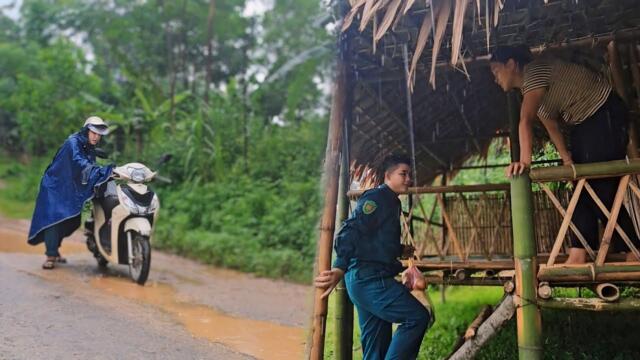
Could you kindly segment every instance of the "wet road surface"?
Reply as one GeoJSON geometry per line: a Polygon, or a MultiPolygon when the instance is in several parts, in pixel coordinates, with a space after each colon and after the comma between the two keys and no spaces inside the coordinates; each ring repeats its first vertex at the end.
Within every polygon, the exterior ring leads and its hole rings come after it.
{"type": "Polygon", "coordinates": [[[129,280],[126,266],[111,265],[104,271],[100,271],[78,232],[64,242],[61,252],[69,260],[69,264],[62,264],[52,271],[42,270],[44,245],[33,247],[26,244],[28,221],[0,219],[0,359],[282,359],[301,359],[304,348],[304,331],[312,294],[309,287],[278,281],[256,278],[242,273],[210,267],[176,256],[153,251],[151,275],[144,288],[129,280]]]}

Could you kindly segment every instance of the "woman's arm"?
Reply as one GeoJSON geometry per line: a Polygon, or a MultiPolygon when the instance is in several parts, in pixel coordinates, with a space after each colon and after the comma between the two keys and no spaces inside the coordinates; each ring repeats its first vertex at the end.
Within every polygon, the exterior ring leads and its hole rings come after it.
{"type": "Polygon", "coordinates": [[[555,119],[550,119],[542,117],[540,119],[547,131],[553,144],[554,144],[562,160],[564,165],[568,165],[573,163],[570,152],[568,151],[563,134],[561,133],[558,121],[555,119]]]}
{"type": "Polygon", "coordinates": [[[525,93],[521,108],[519,125],[518,129],[520,146],[520,158],[518,162],[511,163],[505,172],[507,177],[515,175],[519,175],[523,173],[525,169],[529,167],[531,163],[532,153],[532,147],[533,123],[537,117],[537,112],[539,107],[546,92],[546,88],[538,88],[525,93]]]}

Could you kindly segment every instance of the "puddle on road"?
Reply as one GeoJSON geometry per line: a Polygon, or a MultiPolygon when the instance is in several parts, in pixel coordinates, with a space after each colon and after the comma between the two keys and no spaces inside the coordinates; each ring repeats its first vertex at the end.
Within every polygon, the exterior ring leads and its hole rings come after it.
{"type": "MultiPolygon", "coordinates": [[[[12,229],[0,228],[0,252],[9,253],[20,253],[44,255],[45,249],[44,244],[40,244],[36,246],[29,245],[27,242],[27,238],[28,234],[12,229]]],[[[66,240],[68,241],[63,241],[60,251],[61,254],[66,255],[77,253],[88,252],[88,251],[85,245],[77,242],[73,242],[66,240]]]]}
{"type": "Polygon", "coordinates": [[[108,293],[150,304],[155,306],[175,317],[192,335],[229,346],[237,351],[260,359],[271,360],[277,360],[298,359],[302,358],[304,347],[303,340],[303,329],[275,324],[267,322],[233,317],[219,312],[207,306],[191,304],[181,300],[179,296],[173,288],[164,284],[152,283],[142,287],[126,279],[110,278],[106,277],[93,279],[91,285],[108,293]]]}

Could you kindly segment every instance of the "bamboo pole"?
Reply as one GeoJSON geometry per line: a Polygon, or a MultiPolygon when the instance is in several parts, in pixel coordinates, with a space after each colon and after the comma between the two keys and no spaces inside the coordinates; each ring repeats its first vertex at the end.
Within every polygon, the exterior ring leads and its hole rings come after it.
{"type": "Polygon", "coordinates": [[[632,159],[630,160],[617,160],[605,162],[590,163],[537,168],[530,170],[530,176],[532,181],[539,182],[561,181],[574,180],[581,178],[599,178],[614,177],[632,174],[640,173],[640,159],[632,159]]]}
{"type": "MultiPolygon", "coordinates": [[[[536,360],[542,358],[542,323],[539,309],[535,306],[537,293],[537,280],[536,276],[537,266],[537,253],[534,232],[532,194],[530,178],[528,172],[518,176],[512,176],[510,182],[511,209],[513,238],[513,245],[516,286],[516,297],[518,301],[516,308],[517,320],[517,335],[520,360],[536,360]]],[[[508,101],[508,114],[511,127],[515,127],[519,122],[519,105],[513,101],[508,101]]],[[[511,143],[518,143],[518,132],[510,134],[511,143]]],[[[515,154],[511,154],[513,159],[515,154]]]]}
{"type": "MultiPolygon", "coordinates": [[[[353,332],[354,316],[353,305],[348,295],[344,280],[343,278],[336,287],[334,295],[335,304],[334,339],[334,352],[336,360],[351,360],[353,353],[353,332]]],[[[349,189],[350,183],[349,163],[350,155],[350,147],[351,105],[353,97],[351,87],[346,95],[346,108],[345,119],[343,129],[343,150],[341,154],[341,158],[338,201],[338,211],[336,219],[336,229],[349,216],[349,198],[345,195],[349,189]]]]}
{"type": "MultiPolygon", "coordinates": [[[[341,138],[344,120],[348,65],[346,57],[348,53],[348,40],[343,36],[339,42],[340,50],[336,66],[336,78],[334,83],[331,113],[323,172],[324,206],[320,226],[320,231],[317,250],[316,274],[331,268],[331,257],[335,224],[339,176],[340,154],[342,143],[341,138]]],[[[325,290],[315,289],[312,327],[310,335],[311,340],[308,350],[308,358],[314,360],[321,360],[324,356],[325,329],[328,304],[326,298],[320,298],[325,290]]]]}
{"type": "Polygon", "coordinates": [[[541,281],[555,282],[562,281],[615,281],[620,280],[624,281],[631,280],[640,280],[640,262],[620,262],[616,263],[607,263],[602,266],[595,266],[592,264],[567,264],[551,266],[551,267],[541,265],[537,278],[541,281]]]}
{"type": "Polygon", "coordinates": [[[520,301],[517,308],[517,324],[519,355],[520,360],[542,359],[542,343],[541,339],[542,325],[539,309],[535,306],[537,290],[536,267],[536,250],[533,225],[533,209],[531,197],[531,184],[527,173],[512,177],[511,184],[511,201],[513,224],[513,235],[516,284],[516,295],[520,301]]]}
{"type": "Polygon", "coordinates": [[[636,312],[640,310],[640,299],[634,298],[623,298],[616,302],[609,302],[596,298],[556,298],[540,302],[537,304],[541,307],[551,309],[570,310],[574,310],[597,311],[595,312],[605,311],[636,312]]]}
{"type": "MultiPolygon", "coordinates": [[[[410,187],[407,193],[402,194],[425,194],[458,193],[475,192],[498,191],[505,191],[509,190],[509,184],[505,183],[501,184],[488,184],[466,185],[435,186],[415,187],[410,187]]],[[[347,195],[350,197],[359,197],[366,190],[350,190],[347,195]]],[[[640,169],[640,161],[638,161],[638,169],[640,169]]]]}
{"type": "MultiPolygon", "coordinates": [[[[487,270],[490,269],[495,270],[510,269],[514,269],[514,262],[511,260],[499,260],[489,261],[485,260],[477,261],[473,261],[469,260],[465,262],[459,260],[455,261],[445,260],[438,261],[418,260],[414,260],[414,264],[419,268],[430,269],[450,270],[461,269],[487,270]]],[[[401,262],[406,266],[406,259],[401,262]]]]}
{"type": "Polygon", "coordinates": [[[626,190],[630,179],[630,175],[626,175],[620,179],[620,180],[617,192],[615,196],[611,211],[609,220],[608,220],[596,259],[596,266],[603,266],[615,228],[626,190]]]}

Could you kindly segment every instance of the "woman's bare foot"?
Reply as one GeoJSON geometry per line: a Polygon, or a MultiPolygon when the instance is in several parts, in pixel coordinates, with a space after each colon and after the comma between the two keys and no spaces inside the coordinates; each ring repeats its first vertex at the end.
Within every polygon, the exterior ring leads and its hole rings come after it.
{"type": "Polygon", "coordinates": [[[586,250],[582,248],[570,248],[569,251],[569,256],[565,263],[566,264],[582,264],[586,263],[586,259],[587,255],[586,250]]]}

